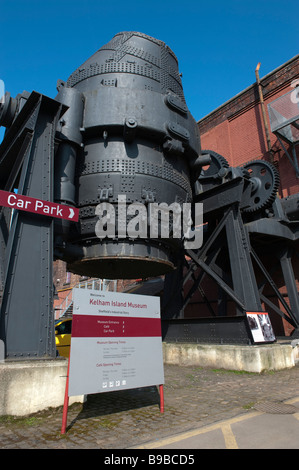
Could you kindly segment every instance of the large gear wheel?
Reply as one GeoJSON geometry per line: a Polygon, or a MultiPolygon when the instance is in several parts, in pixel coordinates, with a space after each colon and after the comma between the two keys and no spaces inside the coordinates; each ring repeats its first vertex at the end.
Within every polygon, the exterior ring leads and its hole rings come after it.
{"type": "Polygon", "coordinates": [[[259,211],[268,207],[274,202],[280,182],[279,174],[275,167],[271,163],[261,160],[255,160],[244,165],[243,168],[249,173],[251,186],[252,186],[249,206],[243,209],[243,212],[248,213],[259,211]]]}
{"type": "Polygon", "coordinates": [[[202,150],[201,154],[204,155],[209,154],[211,157],[211,162],[208,168],[206,169],[202,169],[201,174],[200,172],[199,178],[201,178],[223,176],[222,174],[223,170],[229,168],[229,164],[225,158],[221,155],[213,151],[209,150],[202,150]]]}

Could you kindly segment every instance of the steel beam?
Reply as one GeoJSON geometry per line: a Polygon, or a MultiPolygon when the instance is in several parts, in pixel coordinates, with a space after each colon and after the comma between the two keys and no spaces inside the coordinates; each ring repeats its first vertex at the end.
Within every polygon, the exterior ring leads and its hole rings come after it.
{"type": "MultiPolygon", "coordinates": [[[[53,294],[52,266],[53,262],[53,218],[23,212],[13,209],[10,226],[6,223],[1,225],[2,244],[1,261],[3,265],[3,294],[0,318],[0,337],[4,344],[6,359],[50,358],[56,356],[52,306],[53,294]]],[[[61,104],[35,92],[21,111],[16,120],[18,125],[14,125],[9,129],[8,134],[0,148],[0,170],[10,175],[11,185],[17,184],[18,193],[24,195],[48,201],[53,201],[53,178],[54,140],[57,122],[62,110],[61,104]]]]}
{"type": "Polygon", "coordinates": [[[282,251],[279,258],[284,278],[290,304],[293,319],[295,320],[297,328],[299,325],[299,301],[298,292],[291,259],[292,250],[286,246],[282,251]]]}

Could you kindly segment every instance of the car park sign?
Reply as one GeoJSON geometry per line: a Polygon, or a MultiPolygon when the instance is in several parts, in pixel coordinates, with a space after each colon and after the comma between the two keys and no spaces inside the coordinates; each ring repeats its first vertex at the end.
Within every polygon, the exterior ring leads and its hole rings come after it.
{"type": "Polygon", "coordinates": [[[10,207],[10,208],[29,212],[42,215],[63,219],[72,221],[77,222],[79,217],[79,209],[65,205],[34,198],[18,194],[13,192],[9,192],[0,190],[0,206],[10,207]]]}

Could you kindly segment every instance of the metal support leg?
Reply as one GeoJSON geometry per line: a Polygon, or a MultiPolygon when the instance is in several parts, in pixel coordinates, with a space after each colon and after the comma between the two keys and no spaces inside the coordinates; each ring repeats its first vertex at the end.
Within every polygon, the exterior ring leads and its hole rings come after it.
{"type": "MultiPolygon", "coordinates": [[[[4,264],[4,287],[0,321],[0,337],[5,346],[5,359],[18,359],[47,358],[56,356],[54,329],[54,319],[52,307],[53,291],[52,266],[53,260],[53,219],[47,217],[14,210],[5,251],[5,258],[0,261],[4,264]]],[[[58,117],[61,112],[61,105],[57,102],[41,95],[35,96],[35,100],[31,100],[32,110],[29,105],[24,107],[17,119],[33,124],[34,129],[31,144],[27,149],[18,180],[18,193],[48,201],[53,201],[53,181],[54,139],[58,117]]],[[[1,149],[0,163],[7,162],[14,159],[17,152],[19,135],[11,136],[15,129],[11,128],[8,133],[12,143],[8,147],[5,142],[1,149]]]]}
{"type": "MultiPolygon", "coordinates": [[[[261,311],[262,309],[259,293],[252,264],[250,252],[250,241],[239,212],[237,208],[233,207],[226,225],[227,241],[232,275],[233,287],[236,294],[243,300],[246,311],[261,311]]],[[[239,312],[240,314],[244,314],[244,312],[239,312]]]]}
{"type": "Polygon", "coordinates": [[[219,286],[237,305],[237,312],[242,315],[247,311],[261,311],[262,309],[259,293],[253,268],[250,253],[250,243],[248,235],[245,229],[239,212],[238,207],[231,207],[225,215],[203,248],[197,254],[187,249],[186,254],[213,279],[214,279],[219,286]],[[232,282],[232,288],[227,284],[223,278],[223,271],[212,265],[215,263],[209,263],[209,258],[207,255],[208,248],[216,243],[223,228],[225,228],[227,241],[227,246],[229,257],[232,282]]]}
{"type": "Polygon", "coordinates": [[[293,316],[293,318],[296,322],[298,328],[299,324],[299,300],[296,282],[292,265],[291,258],[292,251],[287,247],[285,247],[282,252],[280,258],[280,262],[287,290],[290,305],[293,316]]]}

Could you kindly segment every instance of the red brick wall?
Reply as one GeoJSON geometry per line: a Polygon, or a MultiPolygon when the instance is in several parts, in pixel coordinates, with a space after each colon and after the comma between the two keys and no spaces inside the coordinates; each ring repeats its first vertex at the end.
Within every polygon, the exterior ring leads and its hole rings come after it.
{"type": "MultiPolygon", "coordinates": [[[[200,132],[202,149],[210,149],[224,156],[231,166],[241,166],[252,159],[269,159],[270,155],[267,151],[267,143],[257,85],[253,85],[198,122],[200,132]]],[[[299,192],[299,181],[287,155],[276,137],[271,131],[267,105],[279,97],[292,90],[294,81],[299,78],[299,56],[265,77],[261,79],[263,94],[270,137],[274,160],[277,164],[281,179],[280,196],[284,197],[299,192]]],[[[291,148],[287,143],[283,143],[290,156],[292,154],[291,148]]],[[[298,158],[299,156],[299,149],[296,148],[298,158]]]]}
{"type": "Polygon", "coordinates": [[[82,278],[82,276],[77,275],[70,273],[68,274],[66,267],[66,263],[60,260],[58,260],[54,262],[53,267],[53,280],[55,287],[57,291],[66,289],[74,287],[82,278]]]}
{"type": "MultiPolygon", "coordinates": [[[[61,307],[65,308],[64,300],[67,296],[71,295],[72,290],[78,283],[94,279],[79,275],[68,272],[66,263],[60,260],[56,260],[53,264],[53,281],[56,291],[53,304],[55,319],[60,317],[64,313],[61,307]]],[[[135,283],[135,280],[121,279],[117,281],[117,292],[123,292],[135,283]]]]}
{"type": "MultiPolygon", "coordinates": [[[[255,83],[220,107],[198,122],[201,139],[201,145],[202,149],[212,150],[224,156],[232,167],[241,166],[247,162],[256,159],[263,159],[274,162],[280,174],[280,180],[279,197],[285,197],[299,192],[299,180],[296,176],[295,170],[278,139],[271,131],[267,105],[279,97],[294,89],[294,81],[299,78],[299,56],[296,57],[261,79],[264,100],[272,151],[272,155],[268,152],[266,135],[263,120],[257,85],[255,83]]],[[[290,324],[283,321],[276,315],[271,321],[275,323],[276,333],[289,335],[293,329],[290,324]]],[[[205,317],[207,310],[198,298],[193,298],[187,310],[192,317],[202,311],[205,317]]],[[[210,286],[210,300],[214,301],[215,307],[218,295],[217,286],[210,286]]],[[[274,281],[278,283],[281,293],[286,294],[286,289],[281,283],[281,279],[277,277],[274,281]]],[[[294,264],[295,275],[298,279],[298,261],[295,256],[294,264]]],[[[292,155],[291,146],[284,142],[285,147],[289,154],[292,155]]],[[[299,146],[297,146],[297,156],[299,162],[299,146]]],[[[293,105],[289,102],[289,106],[293,105]]]]}

